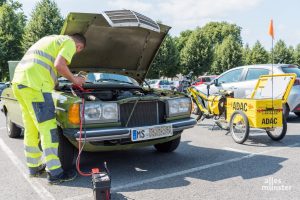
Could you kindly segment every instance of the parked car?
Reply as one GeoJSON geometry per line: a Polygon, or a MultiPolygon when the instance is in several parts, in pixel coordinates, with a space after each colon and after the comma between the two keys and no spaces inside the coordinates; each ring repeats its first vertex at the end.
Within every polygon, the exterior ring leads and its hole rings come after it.
{"type": "Polygon", "coordinates": [[[167,80],[154,79],[147,82],[150,84],[151,88],[162,89],[167,90],[171,90],[171,85],[169,81],[167,80]]]}
{"type": "Polygon", "coordinates": [[[204,83],[209,83],[214,80],[217,76],[215,75],[212,75],[208,76],[202,76],[198,77],[196,81],[191,84],[194,85],[196,85],[194,86],[200,85],[204,83]]]}
{"type": "MultiPolygon", "coordinates": [[[[259,77],[262,75],[272,74],[272,64],[264,64],[262,65],[253,65],[237,67],[229,70],[225,72],[219,76],[214,80],[214,84],[210,88],[210,93],[212,94],[217,92],[221,89],[230,90],[234,91],[234,96],[238,98],[246,98],[250,97],[259,77]]],[[[297,65],[285,64],[273,64],[273,70],[274,74],[293,73],[297,74],[297,78],[291,91],[287,103],[283,106],[285,118],[289,115],[289,112],[294,112],[298,116],[300,116],[300,70],[297,65]]],[[[197,89],[207,94],[207,85],[196,86],[197,89]]]]}
{"type": "MultiPolygon", "coordinates": [[[[3,82],[0,82],[0,95],[1,95],[3,91],[7,86],[7,84],[3,82]]],[[[1,99],[0,98],[0,100],[1,100],[1,99]]]]}
{"type": "Polygon", "coordinates": [[[171,90],[176,91],[178,91],[178,89],[180,85],[180,81],[172,81],[170,82],[171,90]]]}
{"type": "MultiPolygon", "coordinates": [[[[191,101],[189,97],[180,93],[143,88],[142,83],[157,52],[170,27],[162,24],[158,24],[145,16],[129,10],[108,11],[101,14],[79,13],[71,13],[67,17],[61,34],[71,34],[75,31],[83,33],[86,37],[88,43],[86,49],[79,54],[74,56],[72,63],[69,67],[72,72],[86,71],[95,72],[87,77],[92,80],[82,86],[90,91],[88,95],[83,96],[85,103],[83,108],[80,90],[72,89],[69,82],[60,78],[60,83],[52,95],[55,103],[59,137],[59,147],[58,152],[63,168],[68,168],[72,166],[74,154],[74,149],[78,148],[78,141],[80,137],[80,124],[84,122],[84,136],[85,144],[82,150],[91,152],[102,151],[123,150],[152,145],[160,152],[172,152],[178,147],[183,130],[193,127],[197,122],[190,117],[191,107],[191,101]],[[84,119],[80,116],[84,108],[84,119]],[[125,21],[130,18],[130,22],[125,21]]],[[[3,111],[6,117],[7,130],[9,137],[19,137],[23,126],[20,108],[10,88],[3,90],[3,111]]]]}

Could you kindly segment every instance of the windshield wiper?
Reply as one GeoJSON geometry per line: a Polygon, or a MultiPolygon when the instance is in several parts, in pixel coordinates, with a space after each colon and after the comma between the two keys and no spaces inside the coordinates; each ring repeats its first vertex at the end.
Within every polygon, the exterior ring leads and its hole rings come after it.
{"type": "Polygon", "coordinates": [[[113,79],[100,79],[95,82],[98,82],[111,81],[122,83],[125,83],[133,85],[133,83],[125,81],[113,79]]]}

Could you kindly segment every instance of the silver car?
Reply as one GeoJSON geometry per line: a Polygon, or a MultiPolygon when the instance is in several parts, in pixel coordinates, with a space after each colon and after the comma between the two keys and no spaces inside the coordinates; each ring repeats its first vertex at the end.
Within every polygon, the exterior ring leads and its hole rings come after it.
{"type": "MultiPolygon", "coordinates": [[[[262,75],[272,74],[272,64],[264,64],[262,65],[253,65],[237,67],[229,70],[225,72],[220,75],[214,80],[214,84],[211,85],[209,90],[210,94],[216,93],[221,89],[234,91],[234,96],[237,98],[250,98],[258,79],[262,75]]],[[[300,117],[300,70],[297,65],[285,64],[273,64],[273,70],[274,74],[290,73],[294,73],[298,76],[291,91],[288,100],[287,104],[283,105],[284,113],[286,117],[289,115],[289,112],[293,112],[300,117]]],[[[201,85],[196,87],[197,89],[206,94],[207,94],[207,85],[201,85]]]]}
{"type": "Polygon", "coordinates": [[[149,81],[148,82],[151,87],[151,88],[162,89],[167,90],[171,90],[171,85],[169,81],[167,80],[154,79],[149,81]]]}

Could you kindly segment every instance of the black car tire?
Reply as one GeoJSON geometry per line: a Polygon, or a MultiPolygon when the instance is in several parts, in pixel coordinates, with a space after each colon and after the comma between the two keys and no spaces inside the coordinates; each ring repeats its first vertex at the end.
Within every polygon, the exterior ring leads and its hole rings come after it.
{"type": "Polygon", "coordinates": [[[6,123],[7,133],[10,138],[19,138],[21,136],[22,130],[21,128],[16,125],[16,124],[11,121],[9,116],[7,112],[6,119],[6,123]]]}
{"type": "Polygon", "coordinates": [[[297,117],[300,117],[300,112],[294,112],[295,115],[297,115],[297,117]]]}
{"type": "Polygon", "coordinates": [[[75,150],[73,146],[63,134],[63,132],[59,127],[57,133],[58,134],[59,142],[58,152],[58,156],[61,162],[62,168],[65,170],[63,171],[67,171],[73,168],[74,167],[73,164],[75,154],[75,150]]]}
{"type": "Polygon", "coordinates": [[[173,140],[167,142],[154,145],[155,149],[159,152],[167,153],[172,152],[179,146],[181,140],[181,136],[178,137],[173,140]]]}

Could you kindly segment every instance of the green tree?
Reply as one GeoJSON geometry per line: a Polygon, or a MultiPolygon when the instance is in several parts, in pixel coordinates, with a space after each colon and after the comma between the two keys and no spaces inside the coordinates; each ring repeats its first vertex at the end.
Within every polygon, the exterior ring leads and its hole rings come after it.
{"type": "Polygon", "coordinates": [[[41,38],[47,35],[58,34],[60,33],[63,23],[63,19],[61,15],[60,11],[56,3],[52,0],[41,0],[41,1],[37,3],[32,13],[31,12],[31,17],[25,28],[25,31],[23,39],[23,48],[24,52],[33,44],[41,38]]]}
{"type": "Polygon", "coordinates": [[[294,57],[294,63],[298,65],[299,67],[300,65],[300,44],[298,44],[295,49],[293,57],[294,57]]]}
{"type": "Polygon", "coordinates": [[[0,77],[2,81],[6,81],[8,78],[8,66],[7,61],[12,60],[17,60],[21,58],[22,54],[21,43],[23,31],[25,24],[25,16],[21,9],[22,5],[20,3],[12,1],[4,2],[6,1],[1,1],[0,12],[0,64],[1,70],[0,77]]]}
{"type": "Polygon", "coordinates": [[[264,64],[268,63],[269,59],[269,57],[268,53],[264,48],[258,40],[254,45],[251,52],[251,59],[250,64],[264,64]]]}
{"type": "Polygon", "coordinates": [[[213,49],[213,55],[215,67],[215,69],[211,68],[214,66],[210,66],[209,72],[210,71],[211,72],[215,71],[216,72],[221,71],[218,69],[217,71],[216,67],[220,67],[221,66],[216,66],[220,61],[220,55],[216,55],[220,50],[216,49],[221,47],[220,46],[223,42],[225,40],[229,37],[231,37],[230,41],[231,40],[235,41],[235,43],[242,45],[241,31],[241,27],[240,27],[235,24],[231,24],[227,22],[210,22],[205,25],[205,26],[201,28],[205,36],[209,39],[210,45],[213,49]]]}
{"type": "Polygon", "coordinates": [[[160,48],[158,53],[155,58],[153,62],[150,70],[148,74],[147,73],[147,78],[158,78],[161,76],[170,77],[174,77],[180,72],[179,59],[179,53],[176,47],[174,40],[171,36],[167,35],[161,47],[160,48]]]}
{"type": "Polygon", "coordinates": [[[185,30],[187,31],[182,31],[179,36],[180,37],[175,37],[174,40],[177,48],[179,52],[185,47],[186,43],[193,31],[189,30],[185,30]]]}
{"type": "MultiPolygon", "coordinates": [[[[175,37],[174,40],[176,47],[179,53],[179,63],[180,69],[183,69],[183,65],[181,61],[182,61],[182,50],[185,46],[189,38],[193,31],[189,30],[185,30],[187,31],[182,31],[179,36],[180,37],[175,37]]],[[[179,72],[182,73],[182,71],[179,72]]]]}
{"type": "Polygon", "coordinates": [[[238,42],[237,42],[233,36],[229,36],[219,45],[216,46],[215,51],[215,58],[213,63],[212,66],[211,72],[217,74],[219,74],[227,70],[240,65],[242,64],[242,45],[238,42]]]}
{"type": "Polygon", "coordinates": [[[246,44],[244,48],[243,49],[243,57],[242,55],[243,59],[241,60],[243,60],[243,64],[246,65],[250,65],[251,63],[251,50],[249,46],[249,44],[246,44]]]}
{"type": "MultiPolygon", "coordinates": [[[[275,44],[273,52],[274,54],[274,63],[291,63],[293,59],[293,55],[289,49],[287,47],[284,41],[282,40],[280,40],[275,44]]],[[[273,56],[270,56],[270,62],[272,62],[271,57],[273,56]]]]}
{"type": "Polygon", "coordinates": [[[237,42],[241,44],[242,44],[241,31],[241,27],[240,27],[235,24],[231,24],[227,22],[209,22],[211,23],[207,23],[202,29],[204,33],[210,40],[213,46],[218,45],[216,44],[221,44],[226,37],[230,36],[237,42]]]}
{"type": "Polygon", "coordinates": [[[5,2],[6,4],[6,0],[0,0],[0,6],[2,6],[5,2]]]}
{"type": "Polygon", "coordinates": [[[293,46],[289,46],[288,50],[289,50],[291,57],[289,62],[287,63],[290,64],[294,64],[295,63],[295,59],[294,54],[295,50],[293,46]]]}
{"type": "Polygon", "coordinates": [[[203,74],[203,73],[208,71],[210,67],[213,60],[213,50],[210,42],[201,29],[197,29],[192,33],[187,42],[185,47],[182,49],[181,56],[181,62],[183,66],[183,74],[187,74],[192,71],[196,76],[203,74]]]}

